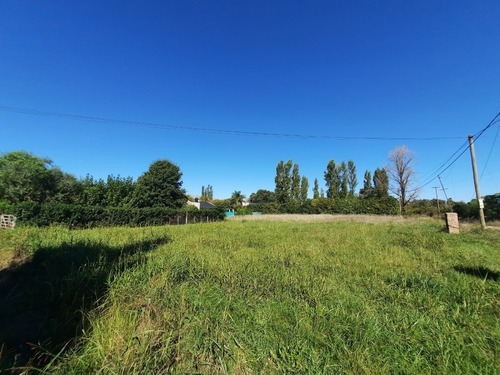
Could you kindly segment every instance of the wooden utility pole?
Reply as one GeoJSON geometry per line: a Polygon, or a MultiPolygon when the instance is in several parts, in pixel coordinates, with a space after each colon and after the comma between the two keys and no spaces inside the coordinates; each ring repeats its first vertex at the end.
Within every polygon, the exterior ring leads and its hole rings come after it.
{"type": "Polygon", "coordinates": [[[439,187],[433,187],[435,190],[436,195],[437,209],[437,218],[439,221],[440,217],[440,209],[438,195],[438,191],[437,191],[439,187]]]}
{"type": "Polygon", "coordinates": [[[473,173],[476,195],[479,205],[479,212],[482,230],[486,229],[486,226],[484,214],[484,203],[481,197],[478,178],[477,173],[476,161],[475,156],[473,134],[468,136],[469,141],[471,158],[473,173]]]}

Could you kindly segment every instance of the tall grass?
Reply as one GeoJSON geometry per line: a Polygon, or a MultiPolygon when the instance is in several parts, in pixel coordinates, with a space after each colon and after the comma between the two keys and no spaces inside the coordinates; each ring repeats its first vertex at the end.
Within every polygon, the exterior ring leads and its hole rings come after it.
{"type": "MultiPolygon", "coordinates": [[[[102,229],[77,232],[49,229],[44,233],[41,248],[64,242],[65,236],[76,236],[75,240],[102,244],[107,252],[132,244],[166,241],[161,246],[137,253],[129,249],[126,262],[107,261],[105,285],[89,307],[82,308],[84,324],[77,326],[83,333],[42,371],[49,373],[107,373],[112,374],[151,373],[264,373],[408,373],[496,373],[499,368],[497,349],[500,343],[500,285],[500,232],[474,232],[452,236],[442,232],[439,225],[432,223],[411,224],[258,222],[243,221],[171,227],[102,229]]],[[[86,273],[98,266],[100,261],[82,266],[86,273]]]]}

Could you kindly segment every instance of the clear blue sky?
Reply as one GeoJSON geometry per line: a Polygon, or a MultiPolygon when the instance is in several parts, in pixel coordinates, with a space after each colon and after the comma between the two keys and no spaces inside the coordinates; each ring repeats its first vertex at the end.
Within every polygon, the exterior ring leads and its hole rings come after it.
{"type": "MultiPolygon", "coordinates": [[[[361,187],[364,171],[384,166],[389,151],[402,143],[417,153],[419,178],[422,183],[466,141],[467,135],[483,129],[500,110],[500,1],[232,1],[31,1],[3,0],[0,4],[0,106],[184,127],[339,137],[463,137],[444,140],[337,140],[239,135],[83,121],[54,116],[39,116],[0,110],[0,153],[21,149],[52,159],[57,166],[77,177],[105,178],[108,174],[139,177],[155,159],[167,158],[179,165],[188,194],[200,194],[201,186],[211,184],[216,198],[228,198],[235,189],[248,196],[259,188],[273,190],[276,163],[292,158],[311,184],[317,177],[321,185],[328,160],[355,162],[361,187]]],[[[483,196],[500,192],[500,140],[495,141],[500,124],[496,123],[475,143],[483,196]]],[[[468,152],[441,176],[450,198],[470,201],[475,195],[468,152]]],[[[421,198],[433,198],[437,179],[422,189],[421,198]]]]}

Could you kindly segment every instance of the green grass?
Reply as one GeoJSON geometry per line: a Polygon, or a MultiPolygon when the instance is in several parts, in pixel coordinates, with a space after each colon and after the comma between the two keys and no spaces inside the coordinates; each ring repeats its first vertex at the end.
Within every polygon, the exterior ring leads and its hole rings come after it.
{"type": "Polygon", "coordinates": [[[0,280],[2,304],[0,319],[0,332],[7,326],[4,313],[13,320],[26,308],[28,315],[39,306],[56,303],[57,309],[43,308],[36,321],[47,326],[33,337],[23,336],[24,316],[14,326],[22,337],[7,337],[2,357],[4,367],[19,366],[24,362],[47,373],[75,374],[86,373],[124,374],[139,373],[209,374],[220,373],[263,374],[288,373],[333,374],[337,373],[474,374],[499,373],[500,321],[500,231],[474,231],[458,235],[445,234],[438,224],[429,221],[396,224],[264,222],[243,221],[155,228],[112,228],[78,231],[55,228],[44,229],[22,228],[0,234],[6,253],[22,246],[22,253],[31,252],[33,257],[0,280]],[[33,351],[24,350],[14,363],[15,350],[26,337],[42,344],[33,351]],[[14,279],[20,283],[15,293],[5,293],[6,285],[14,279]],[[28,273],[34,279],[21,282],[28,273]]]}

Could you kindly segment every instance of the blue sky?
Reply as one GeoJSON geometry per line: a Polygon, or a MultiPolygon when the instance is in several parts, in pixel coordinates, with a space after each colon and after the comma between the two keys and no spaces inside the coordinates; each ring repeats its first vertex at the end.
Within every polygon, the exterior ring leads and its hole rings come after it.
{"type": "MultiPolygon", "coordinates": [[[[324,185],[323,174],[329,159],[355,161],[361,188],[364,172],[386,165],[388,152],[403,143],[417,154],[417,170],[420,183],[430,182],[421,191],[420,198],[434,198],[438,180],[429,182],[437,169],[473,134],[485,127],[500,110],[500,2],[492,1],[209,1],[3,1],[0,5],[0,153],[22,149],[52,159],[56,165],[75,176],[105,178],[108,174],[139,177],[154,160],[167,158],[179,165],[188,194],[200,194],[201,186],[211,184],[216,198],[227,198],[237,189],[247,196],[258,189],[274,190],[275,166],[281,160],[293,159],[312,185],[315,177],[324,185]],[[340,137],[380,137],[386,140],[337,140],[226,134],[219,132],[175,130],[167,126],[254,132],[340,137]],[[10,112],[7,107],[166,125],[159,128],[121,123],[99,123],[63,117],[10,112]],[[424,141],[409,138],[442,138],[424,141]]],[[[497,122],[475,143],[483,196],[500,192],[500,140],[495,139],[500,126],[497,122]]],[[[475,195],[468,151],[441,176],[450,198],[470,201],[475,195]]]]}

